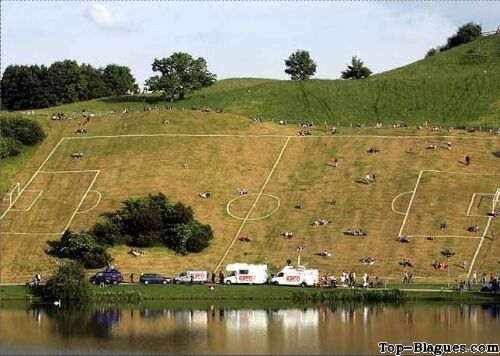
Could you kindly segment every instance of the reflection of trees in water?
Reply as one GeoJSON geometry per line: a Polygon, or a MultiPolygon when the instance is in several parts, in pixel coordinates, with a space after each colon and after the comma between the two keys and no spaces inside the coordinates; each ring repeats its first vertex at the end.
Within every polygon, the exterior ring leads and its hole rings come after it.
{"type": "Polygon", "coordinates": [[[490,316],[490,317],[499,321],[500,321],[500,304],[482,304],[481,307],[485,313],[485,315],[490,316]]]}
{"type": "Polygon", "coordinates": [[[33,314],[36,315],[41,312],[40,308],[44,310],[51,322],[52,332],[60,335],[65,338],[87,336],[98,338],[109,338],[114,325],[118,325],[121,319],[122,310],[117,307],[98,307],[87,305],[82,305],[78,307],[66,307],[61,309],[54,307],[35,307],[33,314]]]}

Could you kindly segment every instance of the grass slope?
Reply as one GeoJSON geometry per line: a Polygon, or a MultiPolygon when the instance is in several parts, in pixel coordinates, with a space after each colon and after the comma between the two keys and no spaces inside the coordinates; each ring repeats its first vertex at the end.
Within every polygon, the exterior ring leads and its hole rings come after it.
{"type": "MultiPolygon", "coordinates": [[[[487,198],[478,210],[476,201],[471,212],[479,217],[464,216],[474,192],[494,193],[500,181],[498,158],[491,153],[500,150],[498,137],[487,134],[455,132],[447,139],[430,130],[362,129],[345,129],[340,133],[348,136],[333,137],[321,128],[314,129],[312,137],[297,137],[296,128],[269,123],[259,124],[235,115],[184,111],[141,112],[98,116],[90,123],[88,136],[74,135],[76,121],[54,122],[48,137],[16,179],[25,185],[62,136],[66,137],[54,152],[16,204],[17,211],[10,211],[2,222],[0,274],[3,282],[23,282],[36,272],[50,273],[55,261],[44,254],[47,240],[56,239],[68,222],[73,230],[88,229],[106,212],[117,209],[124,199],[161,191],[174,200],[193,206],[197,219],[214,227],[215,239],[207,251],[183,257],[162,248],[147,249],[145,256],[134,258],[127,254],[128,246],[109,249],[115,263],[125,274],[155,271],[169,276],[191,268],[214,269],[229,248],[222,266],[235,261],[268,263],[273,271],[289,258],[295,261],[297,245],[304,244],[303,263],[337,275],[343,269],[354,269],[359,275],[365,270],[384,279],[400,279],[404,269],[397,264],[402,258],[410,258],[415,264],[413,271],[415,280],[447,281],[447,273],[434,272],[429,265],[435,260],[441,260],[440,251],[445,248],[454,249],[457,254],[452,263],[451,278],[455,279],[468,271],[456,266],[463,258],[471,261],[480,239],[441,237],[430,243],[423,237],[415,237],[409,245],[394,242],[404,219],[390,208],[397,195],[414,189],[420,170],[436,169],[457,172],[453,174],[424,173],[403,231],[410,235],[438,235],[481,237],[486,225],[487,198]],[[245,224],[227,214],[227,205],[236,195],[236,187],[246,187],[251,194],[233,202],[229,208],[233,215],[245,217],[255,202],[255,206],[245,224]],[[367,238],[345,238],[341,232],[348,228],[368,230],[367,238]],[[378,183],[369,185],[355,182],[367,173],[378,175],[378,183]],[[175,136],[94,137],[99,135],[180,134],[175,136]],[[333,222],[316,230],[310,225],[316,218],[325,218],[333,222]],[[358,260],[370,256],[379,260],[374,266],[363,267],[358,260]],[[229,249],[234,238],[249,233],[253,240],[249,244],[238,241],[229,249]],[[94,185],[90,186],[95,172],[46,173],[54,171],[77,171],[101,170],[94,185]],[[478,236],[466,233],[466,227],[477,223],[482,228],[478,236]],[[383,152],[372,157],[365,152],[369,146],[378,146],[383,152]],[[473,166],[467,167],[460,162],[467,153],[473,156],[473,166]],[[294,240],[284,240],[279,234],[283,231],[294,231],[294,240]],[[76,151],[84,152],[83,160],[71,160],[69,154],[76,151]],[[204,190],[212,193],[211,200],[202,200],[196,195],[204,190]],[[326,248],[332,252],[332,259],[314,255],[326,248]],[[439,230],[440,219],[445,219],[450,227],[446,233],[439,230]],[[333,157],[339,157],[339,168],[330,167],[333,157]],[[300,212],[293,208],[297,200],[305,206],[300,212]],[[425,150],[429,142],[438,145],[437,150],[425,150]],[[448,140],[453,140],[453,150],[444,149],[448,140]],[[333,207],[326,202],[334,197],[338,204],[333,207]],[[181,136],[186,135],[236,135],[232,136],[181,136]],[[494,174],[498,176],[477,176],[468,174],[494,174]],[[160,123],[166,118],[170,120],[170,126],[160,123]],[[407,134],[418,135],[412,138],[399,137],[407,134]],[[40,190],[44,191],[32,206],[40,190]],[[287,135],[291,137],[286,147],[287,135]],[[255,201],[261,190],[263,194],[255,201]]],[[[497,270],[499,241],[485,239],[476,264],[479,271],[497,270]]],[[[407,193],[394,202],[395,210],[405,212],[411,197],[407,193]]],[[[500,228],[496,219],[491,222],[488,234],[500,228]]]]}
{"type": "Polygon", "coordinates": [[[344,124],[361,122],[370,123],[378,122],[389,123],[399,120],[411,124],[420,124],[425,120],[437,125],[483,125],[498,126],[500,121],[500,36],[490,36],[439,54],[433,57],[387,72],[376,75],[365,80],[346,81],[336,80],[310,80],[301,82],[287,81],[265,81],[254,79],[234,79],[221,81],[200,93],[194,94],[176,105],[186,108],[197,107],[207,104],[212,107],[219,106],[230,112],[248,116],[262,116],[266,119],[286,119],[290,121],[308,120],[344,124]],[[464,64],[467,51],[473,49],[482,56],[484,62],[479,64],[464,64]]]}

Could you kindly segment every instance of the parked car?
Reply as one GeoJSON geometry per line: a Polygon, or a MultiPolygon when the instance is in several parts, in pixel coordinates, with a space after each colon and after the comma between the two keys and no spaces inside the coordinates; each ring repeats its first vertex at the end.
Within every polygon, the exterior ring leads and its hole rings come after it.
{"type": "Polygon", "coordinates": [[[174,279],[174,283],[178,285],[181,284],[188,284],[193,283],[198,284],[202,284],[202,285],[208,282],[208,275],[209,275],[208,271],[185,271],[177,275],[174,279]]]}
{"type": "Polygon", "coordinates": [[[149,274],[145,274],[141,275],[140,280],[139,278],[140,283],[145,284],[167,284],[171,283],[171,278],[164,277],[158,274],[148,273],[149,274]]]}
{"type": "Polygon", "coordinates": [[[106,269],[106,270],[96,273],[95,275],[90,278],[90,282],[94,284],[112,284],[114,285],[123,282],[123,278],[121,273],[119,270],[115,269],[106,269]]]}

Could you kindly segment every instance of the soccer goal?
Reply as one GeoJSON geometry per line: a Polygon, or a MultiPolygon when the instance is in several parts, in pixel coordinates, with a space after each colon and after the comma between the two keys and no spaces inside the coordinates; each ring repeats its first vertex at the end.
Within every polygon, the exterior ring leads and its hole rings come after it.
{"type": "Polygon", "coordinates": [[[8,204],[7,210],[8,209],[10,209],[20,195],[20,184],[21,183],[17,182],[13,184],[12,184],[6,193],[4,194],[2,202],[4,205],[8,204]]]}

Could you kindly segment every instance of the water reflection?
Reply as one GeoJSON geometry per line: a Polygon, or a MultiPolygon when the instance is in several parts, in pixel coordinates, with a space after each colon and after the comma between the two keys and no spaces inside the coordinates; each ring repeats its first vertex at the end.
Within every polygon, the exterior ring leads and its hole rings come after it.
{"type": "Polygon", "coordinates": [[[150,305],[126,306],[113,305],[87,306],[76,309],[35,306],[24,310],[0,308],[0,344],[23,345],[31,342],[44,349],[62,346],[77,350],[147,352],[177,352],[248,353],[321,353],[344,352],[377,352],[376,343],[381,340],[410,343],[416,339],[432,342],[466,342],[497,342],[500,329],[500,305],[442,304],[405,304],[396,306],[380,305],[339,305],[281,309],[271,308],[261,309],[217,307],[213,305],[202,308],[178,308],[155,303],[150,305]]]}

